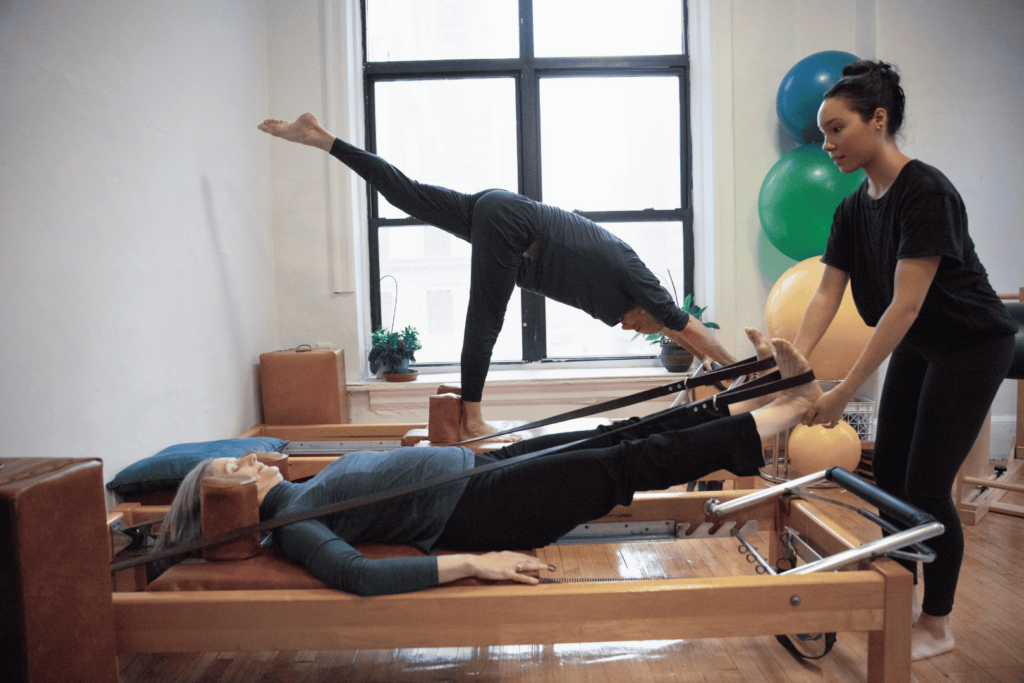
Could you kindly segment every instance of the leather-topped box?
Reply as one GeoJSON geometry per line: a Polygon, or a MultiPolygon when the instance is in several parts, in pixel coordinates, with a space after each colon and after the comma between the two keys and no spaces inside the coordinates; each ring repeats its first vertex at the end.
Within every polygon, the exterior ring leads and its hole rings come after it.
{"type": "Polygon", "coordinates": [[[113,619],[110,566],[110,539],[107,527],[101,462],[97,459],[37,458],[0,458],[0,680],[37,682],[71,680],[87,683],[114,683],[118,680],[113,619]]]}
{"type": "Polygon", "coordinates": [[[339,348],[312,348],[301,346],[297,348],[260,354],[260,380],[265,425],[349,424],[348,400],[345,377],[344,350],[339,348]]]}

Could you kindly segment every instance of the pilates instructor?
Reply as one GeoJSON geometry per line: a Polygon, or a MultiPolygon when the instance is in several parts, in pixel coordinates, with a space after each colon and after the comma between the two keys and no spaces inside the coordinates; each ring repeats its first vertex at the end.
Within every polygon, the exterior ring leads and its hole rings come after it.
{"type": "MultiPolygon", "coordinates": [[[[924,564],[924,599],[919,609],[915,596],[912,659],[923,659],[955,648],[949,620],[963,554],[963,532],[951,494],[954,478],[976,439],[1012,359],[1016,325],[993,290],[968,233],[965,205],[954,186],[939,170],[902,153],[894,140],[903,123],[905,99],[895,68],[885,62],[860,61],[843,68],[843,78],[825,94],[818,113],[818,125],[825,135],[823,147],[844,174],[863,168],[868,179],[837,208],[823,260],[826,266],[819,286],[808,307],[794,343],[798,351],[809,356],[835,316],[848,283],[861,318],[875,330],[853,368],[840,384],[820,397],[804,417],[804,424],[835,424],[855,392],[891,353],[878,410],[873,470],[877,486],[934,516],[947,531],[927,544],[938,554],[934,562],[924,564]]],[[[916,577],[917,564],[903,561],[916,577]]]]}
{"type": "Polygon", "coordinates": [[[575,307],[611,326],[621,325],[622,329],[647,334],[661,332],[705,362],[716,361],[726,366],[736,361],[701,323],[679,309],[673,298],[627,244],[586,218],[504,190],[488,189],[471,195],[413,181],[382,158],[344,142],[322,128],[313,114],[305,113],[292,122],[267,119],[257,129],[286,140],[319,148],[336,157],[378,190],[395,207],[472,244],[470,293],[461,358],[463,412],[462,439],[491,435],[498,430],[484,421],[481,408],[482,393],[494,344],[503,325],[506,308],[515,285],[575,307]]]}

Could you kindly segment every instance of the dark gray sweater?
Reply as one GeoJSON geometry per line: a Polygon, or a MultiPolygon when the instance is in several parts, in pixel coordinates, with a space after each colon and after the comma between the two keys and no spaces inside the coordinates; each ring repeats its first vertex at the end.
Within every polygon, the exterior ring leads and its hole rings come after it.
{"type": "MultiPolygon", "coordinates": [[[[273,546],[286,557],[308,569],[320,580],[337,589],[361,595],[387,594],[419,590],[438,585],[436,558],[430,556],[369,560],[356,550],[352,545],[371,542],[409,544],[427,552],[436,542],[465,488],[466,479],[387,501],[281,527],[273,531],[273,546]]],[[[260,507],[261,520],[268,519],[437,478],[474,467],[474,454],[464,447],[428,447],[384,452],[357,452],[338,458],[309,481],[301,483],[281,482],[269,491],[260,507]]]]}

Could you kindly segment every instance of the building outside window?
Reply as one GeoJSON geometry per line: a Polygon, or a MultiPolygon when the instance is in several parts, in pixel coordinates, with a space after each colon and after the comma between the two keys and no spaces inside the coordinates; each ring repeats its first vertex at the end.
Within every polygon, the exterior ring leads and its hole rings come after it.
{"type": "MultiPolygon", "coordinates": [[[[693,288],[693,230],[690,169],[689,86],[684,0],[487,0],[362,0],[367,135],[366,146],[416,180],[468,193],[499,187],[586,216],[628,243],[670,291],[669,271],[680,299],[693,288]]],[[[469,292],[470,244],[408,217],[369,188],[371,317],[374,328],[413,325],[420,331],[423,348],[417,355],[418,364],[458,364],[469,292]]],[[[492,356],[492,365],[578,360],[650,358],[657,352],[649,344],[572,308],[517,288],[508,306],[505,322],[492,356]]]]}

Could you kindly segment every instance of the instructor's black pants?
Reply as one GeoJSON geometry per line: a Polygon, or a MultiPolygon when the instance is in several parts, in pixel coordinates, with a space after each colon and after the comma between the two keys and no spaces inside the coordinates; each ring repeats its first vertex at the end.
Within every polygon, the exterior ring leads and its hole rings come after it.
{"type": "MultiPolygon", "coordinates": [[[[945,526],[944,534],[926,543],[938,555],[933,563],[924,563],[925,590],[921,608],[931,616],[943,616],[951,612],[964,550],[963,531],[951,493],[955,476],[977,438],[996,393],[1010,366],[1014,345],[1013,334],[980,338],[969,342],[949,343],[941,350],[920,348],[905,340],[892,354],[880,399],[873,463],[874,478],[879,487],[932,515],[945,526]]],[[[903,561],[904,565],[916,575],[917,563],[903,561]]]]}

